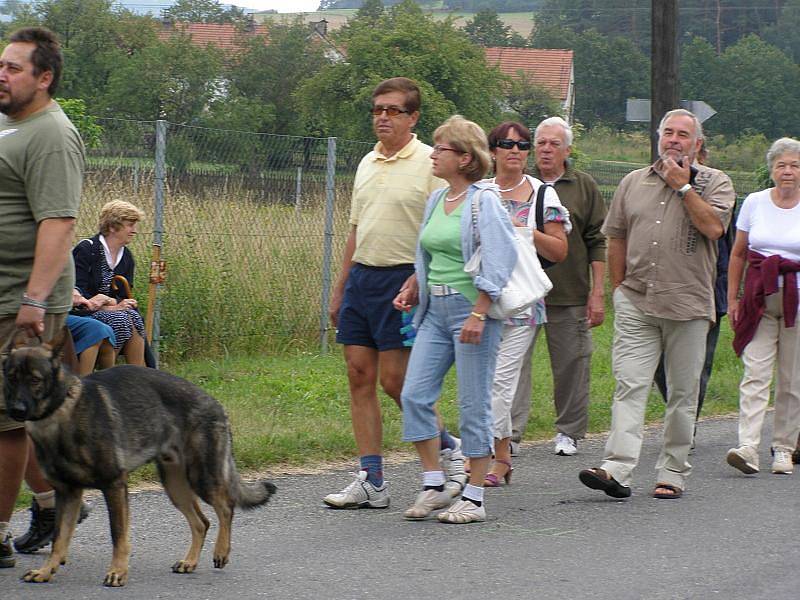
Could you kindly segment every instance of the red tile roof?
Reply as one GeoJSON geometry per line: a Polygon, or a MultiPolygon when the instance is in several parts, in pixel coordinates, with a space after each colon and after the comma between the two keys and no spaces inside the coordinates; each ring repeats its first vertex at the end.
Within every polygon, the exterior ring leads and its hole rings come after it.
{"type": "Polygon", "coordinates": [[[256,25],[249,30],[244,30],[231,23],[223,24],[180,22],[176,22],[169,25],[164,25],[158,34],[160,39],[164,40],[177,33],[183,33],[189,36],[195,45],[204,47],[210,44],[216,46],[222,50],[230,52],[234,52],[241,49],[239,42],[243,35],[248,37],[259,36],[267,36],[267,27],[260,24],[256,25]]]}
{"type": "Polygon", "coordinates": [[[563,102],[568,96],[573,60],[573,50],[494,47],[485,48],[487,63],[493,66],[498,66],[501,72],[509,76],[517,76],[520,70],[536,83],[549,89],[554,96],[563,102]]]}

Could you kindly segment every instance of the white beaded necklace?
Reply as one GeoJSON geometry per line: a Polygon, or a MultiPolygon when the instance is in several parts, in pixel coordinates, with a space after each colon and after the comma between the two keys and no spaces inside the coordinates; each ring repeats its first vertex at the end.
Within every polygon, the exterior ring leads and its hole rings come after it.
{"type": "MultiPolygon", "coordinates": [[[[524,183],[526,179],[524,175],[523,175],[521,179],[518,183],[511,187],[506,189],[502,189],[498,190],[502,193],[505,193],[510,192],[520,187],[524,183]]],[[[492,183],[496,183],[496,177],[492,179],[492,183]]]]}
{"type": "Polygon", "coordinates": [[[457,200],[466,194],[467,190],[466,188],[465,190],[460,193],[454,197],[449,197],[445,196],[445,201],[448,202],[453,202],[457,200]]]}

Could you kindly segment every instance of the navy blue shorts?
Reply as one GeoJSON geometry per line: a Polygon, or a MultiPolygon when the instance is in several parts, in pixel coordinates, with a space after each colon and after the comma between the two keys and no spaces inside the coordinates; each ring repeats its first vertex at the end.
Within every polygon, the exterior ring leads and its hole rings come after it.
{"type": "Polygon", "coordinates": [[[375,348],[379,351],[383,351],[403,348],[409,346],[408,331],[411,326],[403,322],[402,313],[393,307],[392,302],[404,282],[414,271],[413,265],[401,265],[393,267],[371,267],[356,263],[351,267],[345,287],[343,299],[338,318],[337,342],[346,345],[355,345],[375,348]]]}

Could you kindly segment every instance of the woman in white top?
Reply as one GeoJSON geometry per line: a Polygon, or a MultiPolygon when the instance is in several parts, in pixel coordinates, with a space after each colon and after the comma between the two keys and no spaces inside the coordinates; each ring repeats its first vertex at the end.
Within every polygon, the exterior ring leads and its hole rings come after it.
{"type": "Polygon", "coordinates": [[[772,473],[789,474],[793,469],[791,454],[800,431],[800,324],[796,324],[800,260],[800,141],[788,138],[782,138],[773,143],[767,154],[767,163],[775,186],[749,195],[742,205],[737,222],[737,233],[730,259],[728,291],[729,315],[735,332],[734,349],[743,357],[744,373],[740,387],[739,445],[727,453],[727,463],[745,473],[750,474],[759,472],[758,445],[769,399],[773,368],[777,361],[777,378],[775,387],[772,473]],[[739,295],[740,285],[747,264],[743,295],[739,295]]]}
{"type": "MultiPolygon", "coordinates": [[[[495,176],[492,181],[500,188],[500,196],[515,226],[530,228],[534,244],[539,254],[553,263],[566,259],[568,249],[567,236],[571,229],[568,211],[560,202],[554,188],[547,186],[543,198],[543,232],[537,230],[535,202],[543,182],[525,173],[531,146],[531,135],[529,129],[520,123],[508,121],[495,127],[488,135],[489,146],[493,157],[495,176]]],[[[510,483],[512,471],[510,444],[512,431],[511,408],[519,379],[522,362],[529,348],[534,342],[537,327],[546,321],[544,299],[535,304],[529,314],[519,318],[508,319],[504,325],[502,341],[498,353],[492,392],[492,409],[494,425],[495,458],[484,484],[487,487],[497,487],[502,479],[510,483]]]]}

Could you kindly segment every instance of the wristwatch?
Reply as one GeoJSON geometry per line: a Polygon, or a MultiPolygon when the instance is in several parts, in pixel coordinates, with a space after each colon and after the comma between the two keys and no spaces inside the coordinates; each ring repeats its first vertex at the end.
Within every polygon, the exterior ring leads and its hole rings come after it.
{"type": "Polygon", "coordinates": [[[690,183],[686,183],[680,188],[676,191],[677,194],[679,198],[684,198],[687,193],[692,189],[692,187],[690,183]]]}
{"type": "Polygon", "coordinates": [[[482,321],[486,321],[487,317],[486,313],[480,313],[473,311],[472,310],[471,315],[472,316],[482,321]]]}

